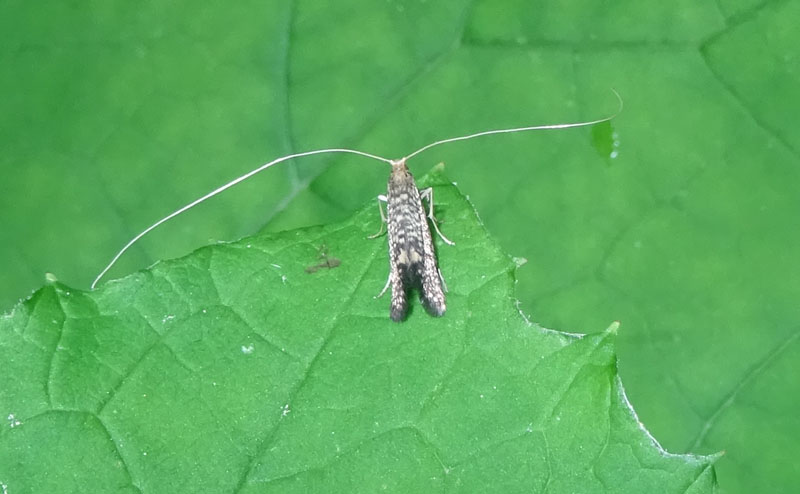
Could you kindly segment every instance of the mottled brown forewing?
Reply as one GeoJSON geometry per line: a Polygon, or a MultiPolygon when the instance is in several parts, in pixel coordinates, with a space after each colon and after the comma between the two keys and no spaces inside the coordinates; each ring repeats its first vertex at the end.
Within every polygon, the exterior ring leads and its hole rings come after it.
{"type": "Polygon", "coordinates": [[[390,317],[395,321],[402,321],[406,316],[408,309],[408,292],[416,287],[420,292],[420,298],[424,306],[432,315],[441,316],[446,310],[445,297],[427,217],[417,186],[404,160],[393,161],[391,174],[388,184],[387,204],[388,216],[387,220],[390,266],[390,280],[392,295],[390,317]]]}

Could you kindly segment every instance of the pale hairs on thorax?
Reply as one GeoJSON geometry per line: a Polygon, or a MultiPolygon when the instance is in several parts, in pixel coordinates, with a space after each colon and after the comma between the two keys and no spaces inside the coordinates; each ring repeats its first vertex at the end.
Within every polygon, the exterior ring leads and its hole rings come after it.
{"type": "Polygon", "coordinates": [[[435,141],[418,149],[398,160],[394,160],[357,150],[344,148],[320,149],[283,156],[260,166],[247,173],[242,175],[178,209],[157,221],[138,234],[122,247],[109,263],[98,275],[90,285],[93,290],[102,278],[115,264],[124,253],[140,239],[162,224],[207,200],[267,169],[282,162],[297,158],[322,154],[349,153],[377,160],[393,166],[402,163],[434,147],[444,144],[496,134],[502,134],[541,130],[550,130],[589,126],[609,121],[621,113],[623,106],[623,101],[617,90],[611,89],[618,101],[618,108],[616,112],[609,116],[595,120],[570,123],[539,125],[485,131],[472,134],[435,141]]]}

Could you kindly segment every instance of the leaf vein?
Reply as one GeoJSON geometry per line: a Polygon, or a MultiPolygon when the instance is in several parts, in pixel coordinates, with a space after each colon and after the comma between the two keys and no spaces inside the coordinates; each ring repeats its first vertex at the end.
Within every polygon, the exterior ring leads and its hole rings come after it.
{"type": "Polygon", "coordinates": [[[800,337],[800,328],[798,328],[786,338],[747,371],[742,378],[723,398],[718,404],[716,408],[705,422],[687,450],[692,451],[699,447],[722,414],[733,405],[737,397],[745,387],[762,375],[771,364],[781,357],[784,352],[800,337]]]}
{"type": "MultiPolygon", "coordinates": [[[[295,399],[308,380],[311,373],[327,345],[330,341],[338,321],[340,315],[351,305],[371,266],[370,262],[364,262],[364,267],[346,300],[342,305],[342,311],[335,315],[330,325],[322,339],[322,342],[312,358],[310,360],[305,371],[289,394],[288,403],[293,403],[295,399]]],[[[257,446],[255,454],[249,457],[248,464],[242,473],[240,478],[233,490],[234,494],[240,492],[244,486],[250,473],[255,465],[257,460],[267,449],[273,442],[276,437],[281,425],[284,421],[278,420],[266,434],[261,443],[257,446]]],[[[377,247],[372,247],[371,256],[374,260],[377,247]]]]}

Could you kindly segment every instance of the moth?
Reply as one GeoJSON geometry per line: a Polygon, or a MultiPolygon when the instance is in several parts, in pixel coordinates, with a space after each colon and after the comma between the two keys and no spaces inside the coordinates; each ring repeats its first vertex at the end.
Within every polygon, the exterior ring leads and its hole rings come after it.
{"type": "Polygon", "coordinates": [[[392,168],[387,188],[387,195],[378,196],[378,203],[382,221],[381,230],[369,238],[374,238],[382,234],[384,224],[387,224],[390,271],[386,284],[378,296],[382,296],[391,285],[392,292],[390,314],[392,320],[399,322],[405,320],[408,310],[408,294],[413,289],[419,290],[421,303],[430,314],[438,317],[443,315],[446,309],[445,293],[446,287],[438,263],[430,229],[428,225],[428,219],[441,239],[449,245],[456,245],[440,232],[433,213],[433,188],[419,190],[406,164],[406,159],[392,160],[392,168]],[[383,212],[380,202],[386,202],[388,218],[383,212]],[[428,203],[428,211],[426,212],[422,201],[424,197],[428,203]]]}
{"type": "Polygon", "coordinates": [[[408,295],[411,290],[418,289],[424,307],[434,316],[442,316],[446,309],[445,295],[446,287],[438,265],[428,220],[445,243],[453,245],[439,230],[433,214],[433,189],[419,190],[406,164],[408,160],[436,146],[490,135],[552,129],[563,129],[596,125],[613,119],[623,110],[623,102],[618,93],[612,89],[619,103],[618,110],[612,115],[589,121],[529,126],[491,130],[439,140],[428,144],[398,160],[390,159],[358,150],[343,148],[328,148],[302,152],[280,157],[263,164],[170,213],[143,230],[122,247],[94,280],[91,285],[92,290],[124,253],[139,240],[162,224],[230,188],[273,166],[285,161],[320,154],[346,154],[357,155],[390,164],[392,169],[388,183],[387,194],[378,196],[380,208],[381,201],[387,203],[388,218],[381,209],[382,224],[381,229],[373,238],[382,234],[384,224],[388,225],[388,237],[390,268],[388,280],[378,298],[391,286],[392,294],[390,316],[395,322],[404,320],[408,312],[408,295]],[[422,199],[428,202],[427,215],[422,199]]]}

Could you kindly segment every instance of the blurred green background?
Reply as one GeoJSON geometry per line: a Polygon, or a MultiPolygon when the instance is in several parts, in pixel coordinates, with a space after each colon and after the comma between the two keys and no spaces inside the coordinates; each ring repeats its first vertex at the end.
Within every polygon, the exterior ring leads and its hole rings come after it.
{"type": "MultiPolygon", "coordinates": [[[[615,158],[584,129],[499,136],[443,146],[412,160],[411,169],[419,175],[441,160],[509,253],[529,260],[519,272],[518,293],[523,310],[545,326],[572,332],[595,332],[620,319],[620,372],[641,421],[672,453],[726,451],[717,468],[723,493],[793,492],[799,482],[800,405],[800,129],[791,119],[800,112],[800,2],[735,0],[704,2],[451,0],[211,2],[27,2],[8,0],[0,3],[0,171],[0,305],[4,313],[43,282],[45,273],[83,289],[127,239],[161,216],[259,164],[290,152],[345,145],[396,158],[433,140],[492,128],[593,119],[615,111],[614,87],[625,100],[625,111],[613,123],[615,158]]],[[[172,222],[135,247],[111,273],[114,278],[213,241],[233,239],[263,228],[275,230],[339,220],[384,190],[388,167],[359,157],[311,158],[279,166],[172,222]]]]}

